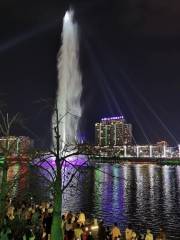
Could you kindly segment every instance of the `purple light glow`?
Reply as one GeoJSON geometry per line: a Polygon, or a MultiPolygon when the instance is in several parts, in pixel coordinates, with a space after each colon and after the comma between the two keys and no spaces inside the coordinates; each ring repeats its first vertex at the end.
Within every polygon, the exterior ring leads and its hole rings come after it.
{"type": "MultiPolygon", "coordinates": [[[[70,167],[74,166],[76,167],[80,166],[84,167],[88,165],[87,161],[88,159],[88,157],[84,155],[76,155],[78,156],[74,156],[68,157],[66,158],[66,162],[64,163],[64,167],[70,167]]],[[[55,166],[55,158],[54,156],[50,156],[49,155],[48,160],[46,155],[45,157],[47,160],[42,164],[44,168],[45,167],[48,168],[49,166],[48,161],[54,168],[55,166]]],[[[42,158],[41,160],[37,160],[36,164],[38,165],[39,163],[41,166],[42,158]]]]}

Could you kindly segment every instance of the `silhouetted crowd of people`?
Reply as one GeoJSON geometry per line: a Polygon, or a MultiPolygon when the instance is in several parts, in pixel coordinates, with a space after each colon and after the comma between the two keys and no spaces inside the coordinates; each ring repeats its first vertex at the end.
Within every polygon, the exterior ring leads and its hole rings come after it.
{"type": "MultiPolygon", "coordinates": [[[[32,204],[28,204],[24,202],[14,207],[12,203],[7,207],[7,211],[5,219],[4,225],[0,231],[0,240],[50,240],[51,227],[52,223],[53,211],[53,205],[50,203],[32,204]]],[[[154,236],[150,229],[147,229],[144,234],[137,232],[130,224],[123,233],[116,223],[111,227],[105,227],[103,222],[101,221],[98,223],[95,219],[93,223],[87,220],[84,213],[81,210],[78,214],[74,214],[70,211],[62,216],[61,220],[62,226],[62,234],[64,240],[92,240],[96,239],[103,240],[167,240],[165,232],[162,227],[159,229],[159,233],[154,236]]]]}
{"type": "Polygon", "coordinates": [[[98,239],[101,240],[167,240],[165,231],[161,228],[159,229],[159,233],[154,236],[150,229],[147,229],[145,233],[139,232],[138,232],[129,224],[128,226],[123,233],[116,223],[110,228],[111,227],[105,227],[102,221],[99,223],[98,234],[98,239]]]}
{"type": "MultiPolygon", "coordinates": [[[[51,229],[53,217],[53,205],[50,203],[35,204],[31,204],[23,202],[22,204],[17,204],[16,208],[12,203],[7,207],[7,211],[5,219],[4,224],[0,230],[0,240],[50,240],[51,229]]],[[[80,240],[81,238],[84,240],[93,240],[93,235],[92,237],[91,231],[87,230],[85,215],[81,210],[78,214],[73,214],[70,212],[62,216],[61,220],[62,224],[62,233],[64,240],[80,240]]]]}
{"type": "Polygon", "coordinates": [[[52,219],[53,207],[51,203],[33,204],[24,202],[20,204],[16,204],[16,207],[12,204],[7,207],[7,211],[4,224],[0,233],[0,239],[5,240],[48,240],[48,236],[50,233],[51,229],[52,219]]]}

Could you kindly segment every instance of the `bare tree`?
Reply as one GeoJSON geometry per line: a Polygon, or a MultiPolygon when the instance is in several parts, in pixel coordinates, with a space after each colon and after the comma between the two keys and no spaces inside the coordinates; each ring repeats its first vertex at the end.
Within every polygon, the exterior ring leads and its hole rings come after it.
{"type": "MultiPolygon", "coordinates": [[[[93,150],[86,145],[79,146],[76,142],[72,143],[62,143],[62,139],[60,133],[60,127],[64,116],[60,116],[57,106],[57,103],[55,103],[54,111],[55,117],[55,121],[53,127],[54,137],[54,144],[46,153],[36,150],[31,153],[29,164],[36,172],[36,176],[30,176],[31,178],[34,177],[43,180],[46,184],[46,190],[52,195],[54,204],[53,213],[53,217],[51,233],[51,240],[63,239],[63,234],[61,217],[62,213],[62,205],[63,195],[67,189],[74,189],[78,190],[79,186],[75,186],[75,182],[78,183],[78,179],[86,172],[84,167],[89,166],[90,162],[88,157],[89,155],[93,155],[93,150]],[[77,162],[78,157],[83,154],[87,156],[81,163],[77,162]],[[72,161],[68,160],[71,158],[75,159],[72,161]]],[[[1,133],[5,138],[5,146],[1,148],[3,148],[4,161],[2,168],[3,175],[2,177],[0,199],[0,214],[2,217],[2,224],[4,219],[6,210],[6,201],[10,187],[10,185],[13,186],[15,178],[20,179],[21,176],[15,176],[9,184],[7,178],[8,168],[17,163],[12,163],[9,159],[13,145],[9,144],[9,139],[11,135],[11,131],[12,127],[16,125],[20,120],[19,114],[17,114],[10,119],[7,113],[5,116],[0,110],[0,129],[1,133]]],[[[48,105],[49,105],[49,101],[45,101],[48,105]]],[[[52,105],[48,106],[52,109],[52,105]]]]}
{"type": "MultiPolygon", "coordinates": [[[[78,178],[82,172],[82,167],[88,165],[88,159],[84,159],[81,163],[77,164],[78,155],[83,154],[87,155],[89,150],[84,146],[80,148],[76,142],[72,143],[62,143],[62,138],[60,134],[60,127],[65,116],[61,116],[58,110],[57,103],[55,103],[54,111],[55,119],[52,131],[53,131],[54,135],[54,142],[52,148],[49,149],[47,154],[37,152],[34,161],[32,161],[32,166],[38,170],[42,170],[41,171],[46,174],[40,174],[40,178],[43,175],[44,180],[48,183],[48,187],[49,191],[52,195],[54,204],[52,225],[51,232],[51,239],[56,240],[63,239],[63,234],[61,218],[62,212],[62,206],[63,194],[68,187],[74,187],[73,182],[74,178],[78,178]],[[68,160],[73,157],[73,162],[68,160]]],[[[42,101],[49,105],[49,102],[45,100],[42,101]]]]}

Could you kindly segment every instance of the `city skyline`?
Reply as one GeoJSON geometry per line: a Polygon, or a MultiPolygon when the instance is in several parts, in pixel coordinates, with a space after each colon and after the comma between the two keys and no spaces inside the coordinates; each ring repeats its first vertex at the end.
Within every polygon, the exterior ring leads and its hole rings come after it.
{"type": "Polygon", "coordinates": [[[180,88],[180,0],[53,0],[19,1],[1,0],[0,6],[0,167],[0,238],[68,240],[75,239],[97,240],[110,239],[166,239],[171,240],[180,239],[180,125],[179,96],[180,88]]]}
{"type": "MultiPolygon", "coordinates": [[[[83,77],[83,93],[82,100],[83,114],[81,124],[82,135],[93,142],[94,136],[93,124],[103,116],[115,116],[122,113],[127,120],[135,126],[134,135],[139,143],[156,142],[162,138],[174,145],[180,141],[179,112],[178,108],[179,96],[179,57],[180,53],[179,42],[180,33],[179,28],[179,19],[180,5],[178,1],[164,4],[159,1],[128,1],[128,3],[116,1],[99,1],[78,1],[71,2],[76,12],[76,18],[80,26],[81,48],[80,60],[83,77]]],[[[25,120],[29,132],[17,130],[18,135],[30,134],[33,139],[36,135],[45,141],[47,147],[51,142],[51,112],[44,112],[40,110],[44,107],[34,103],[42,98],[55,98],[57,85],[56,59],[58,50],[61,44],[60,35],[63,17],[69,6],[68,2],[53,1],[44,5],[39,1],[28,6],[21,1],[15,6],[7,1],[1,7],[1,33],[3,37],[0,43],[1,89],[2,98],[9,107],[9,113],[21,112],[25,120]]]]}

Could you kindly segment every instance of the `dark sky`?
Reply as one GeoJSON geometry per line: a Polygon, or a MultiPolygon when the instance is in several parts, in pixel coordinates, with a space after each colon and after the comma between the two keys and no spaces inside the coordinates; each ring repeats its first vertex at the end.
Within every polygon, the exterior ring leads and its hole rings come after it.
{"type": "Polygon", "coordinates": [[[0,6],[0,91],[10,113],[20,112],[25,120],[25,124],[29,130],[17,130],[19,134],[28,134],[32,137],[39,136],[42,140],[43,144],[48,145],[50,138],[51,112],[41,110],[43,106],[36,103],[40,98],[55,98],[57,83],[56,60],[57,53],[61,43],[60,34],[61,36],[62,21],[65,11],[70,4],[74,8],[80,31],[80,61],[83,78],[83,94],[82,98],[83,114],[81,121],[82,134],[88,139],[93,140],[94,123],[102,117],[118,115],[123,113],[126,119],[133,124],[135,140],[139,143],[155,142],[161,139],[167,139],[172,145],[180,141],[180,126],[179,122],[180,116],[179,108],[180,96],[180,0],[115,0],[111,1],[101,0],[68,1],[52,0],[47,2],[42,0],[28,1],[2,0],[0,6]]]}

